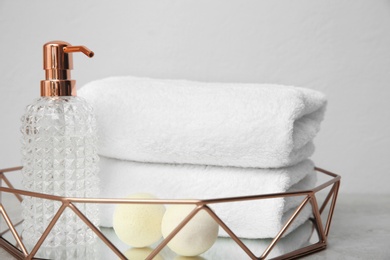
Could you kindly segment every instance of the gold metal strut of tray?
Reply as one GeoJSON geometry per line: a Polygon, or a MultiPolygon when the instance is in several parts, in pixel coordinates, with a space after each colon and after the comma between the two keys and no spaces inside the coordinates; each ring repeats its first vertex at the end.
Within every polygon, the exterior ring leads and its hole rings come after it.
{"type": "Polygon", "coordinates": [[[28,196],[57,201],[62,204],[36,244],[29,253],[15,227],[21,223],[12,223],[6,209],[0,200],[0,212],[8,227],[7,231],[11,232],[16,242],[16,246],[8,242],[3,236],[4,232],[0,234],[0,247],[4,248],[6,251],[18,259],[34,259],[39,249],[50,232],[66,208],[70,208],[97,236],[106,245],[121,259],[128,259],[118,249],[77,207],[74,203],[119,204],[181,204],[194,205],[194,208],[182,222],[164,239],[156,246],[146,259],[153,259],[168,243],[200,210],[204,210],[208,212],[212,218],[216,221],[247,255],[251,259],[266,259],[269,254],[297,216],[300,214],[305,205],[311,204],[312,210],[312,216],[311,220],[314,225],[314,230],[318,231],[318,242],[298,249],[272,259],[293,259],[325,249],[327,245],[327,240],[336,203],[341,177],[338,175],[323,169],[315,167],[316,171],[328,176],[332,178],[313,189],[309,190],[248,196],[211,199],[200,200],[162,199],[109,199],[101,198],[97,199],[87,198],[70,198],[38,193],[15,189],[4,174],[9,172],[20,171],[23,167],[14,167],[0,170],[0,181],[8,187],[0,186],[0,193],[4,192],[14,194],[21,203],[23,196],[28,196]],[[269,199],[293,197],[298,196],[304,197],[302,201],[278,233],[272,240],[266,249],[260,256],[256,256],[221,219],[214,211],[210,209],[209,205],[213,204],[249,201],[269,199]],[[322,204],[318,205],[316,194],[328,188],[330,188],[322,204]],[[329,209],[324,222],[320,216],[328,205],[329,209]]]}

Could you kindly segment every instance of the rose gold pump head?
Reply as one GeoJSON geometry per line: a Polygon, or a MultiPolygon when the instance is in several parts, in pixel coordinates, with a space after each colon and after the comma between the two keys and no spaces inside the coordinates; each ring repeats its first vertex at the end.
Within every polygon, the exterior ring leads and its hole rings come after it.
{"type": "Polygon", "coordinates": [[[75,80],[71,80],[70,70],[73,69],[73,63],[72,52],[81,52],[90,58],[94,56],[93,52],[84,46],[71,46],[69,43],[61,41],[51,41],[43,45],[43,68],[46,73],[46,79],[41,81],[41,96],[48,96],[52,97],[59,96],[76,96],[75,80]]]}

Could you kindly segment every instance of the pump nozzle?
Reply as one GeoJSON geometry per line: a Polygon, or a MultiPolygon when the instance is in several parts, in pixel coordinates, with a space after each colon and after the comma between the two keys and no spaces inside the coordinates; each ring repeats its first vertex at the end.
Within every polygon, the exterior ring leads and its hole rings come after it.
{"type": "Polygon", "coordinates": [[[73,69],[73,65],[72,52],[81,52],[89,57],[93,57],[94,53],[85,46],[71,46],[71,44],[61,41],[53,41],[47,43],[43,45],[44,69],[46,72],[46,79],[41,81],[41,96],[76,96],[76,92],[75,81],[71,79],[70,70],[73,69]]]}
{"type": "Polygon", "coordinates": [[[80,52],[84,53],[87,56],[91,58],[94,56],[94,52],[87,48],[88,47],[82,46],[67,46],[69,47],[64,47],[63,49],[65,53],[80,52]]]}

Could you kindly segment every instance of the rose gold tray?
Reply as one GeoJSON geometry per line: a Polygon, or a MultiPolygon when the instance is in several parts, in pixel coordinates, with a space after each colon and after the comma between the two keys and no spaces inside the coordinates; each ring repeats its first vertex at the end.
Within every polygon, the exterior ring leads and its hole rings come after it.
{"type": "Polygon", "coordinates": [[[17,259],[35,259],[37,253],[40,247],[51,230],[66,208],[70,208],[97,236],[111,251],[121,259],[127,259],[123,253],[112,243],[100,229],[92,224],[89,220],[77,207],[76,203],[115,204],[193,204],[195,209],[173,230],[171,234],[161,241],[149,254],[145,259],[153,259],[184,226],[201,210],[207,211],[211,216],[226,232],[230,237],[245,253],[249,259],[269,259],[270,252],[274,249],[276,244],[280,241],[287,230],[305,206],[311,206],[312,210],[312,215],[310,219],[313,225],[312,232],[316,234],[316,240],[317,241],[271,259],[295,259],[325,249],[327,245],[327,240],[336,203],[341,177],[338,175],[320,168],[316,168],[317,173],[328,179],[311,190],[305,190],[294,192],[277,193],[225,198],[198,200],[136,199],[109,199],[103,198],[99,199],[73,198],[61,197],[15,189],[5,175],[20,171],[23,167],[14,167],[0,170],[0,179],[3,185],[0,185],[0,194],[4,193],[13,194],[21,202],[23,196],[29,196],[51,200],[58,201],[61,205],[57,212],[37,243],[32,250],[27,251],[22,239],[16,228],[21,222],[13,223],[7,211],[12,210],[4,206],[2,200],[0,206],[0,212],[7,225],[7,229],[0,234],[0,246],[17,259]],[[256,256],[245,244],[225,223],[209,206],[218,203],[225,203],[251,201],[292,197],[297,196],[302,197],[302,201],[285,223],[283,227],[274,238],[269,240],[269,244],[261,255],[256,256]],[[7,232],[10,232],[15,241],[14,245],[2,236],[7,232]],[[320,193],[322,200],[319,204],[320,198],[320,193]]]}

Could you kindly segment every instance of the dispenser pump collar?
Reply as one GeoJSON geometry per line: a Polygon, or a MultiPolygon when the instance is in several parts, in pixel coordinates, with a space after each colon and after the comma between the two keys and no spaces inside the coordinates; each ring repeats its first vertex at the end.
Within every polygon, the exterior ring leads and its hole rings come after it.
{"type": "Polygon", "coordinates": [[[68,43],[63,41],[51,41],[43,45],[43,68],[45,71],[46,79],[41,81],[41,96],[48,96],[52,97],[59,96],[76,96],[75,80],[71,79],[70,69],[73,69],[73,61],[72,52],[81,52],[90,58],[94,56],[94,53],[85,46],[72,46],[68,43]]]}

